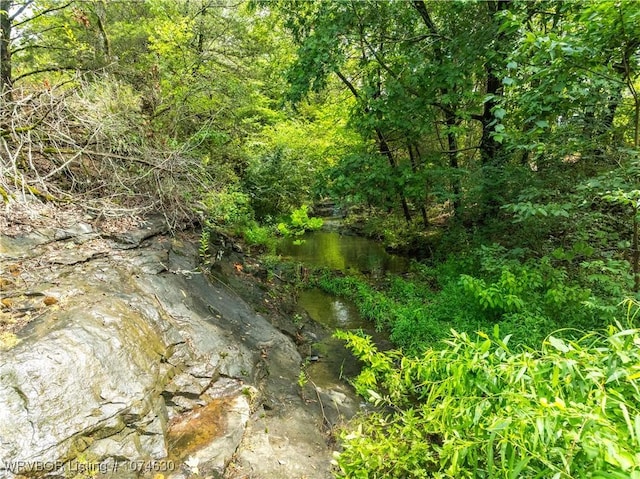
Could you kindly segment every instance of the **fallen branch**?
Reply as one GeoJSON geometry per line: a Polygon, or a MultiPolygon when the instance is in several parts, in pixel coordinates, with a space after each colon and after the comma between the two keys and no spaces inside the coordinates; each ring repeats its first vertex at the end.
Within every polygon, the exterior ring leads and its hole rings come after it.
{"type": "Polygon", "coordinates": [[[30,196],[37,198],[43,202],[67,202],[69,198],[80,198],[82,208],[93,212],[97,210],[105,217],[138,215],[151,211],[160,212],[174,229],[194,221],[193,206],[185,201],[185,196],[198,200],[203,191],[211,189],[212,182],[206,167],[185,149],[156,148],[140,138],[152,138],[147,131],[148,125],[134,106],[124,104],[121,110],[111,108],[114,103],[118,104],[120,83],[115,81],[110,85],[107,80],[105,90],[96,91],[94,86],[76,77],[77,87],[60,90],[53,88],[26,94],[23,90],[14,89],[14,101],[0,104],[0,204],[30,196]]]}

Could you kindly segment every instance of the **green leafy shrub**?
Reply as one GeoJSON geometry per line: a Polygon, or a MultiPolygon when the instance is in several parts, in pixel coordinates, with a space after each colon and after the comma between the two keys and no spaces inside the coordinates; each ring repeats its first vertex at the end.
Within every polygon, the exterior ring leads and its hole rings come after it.
{"type": "MultiPolygon", "coordinates": [[[[573,327],[579,329],[597,328],[612,321],[617,311],[611,295],[595,293],[589,286],[594,283],[584,275],[585,268],[577,269],[570,264],[563,264],[548,256],[524,261],[517,258],[509,257],[501,247],[495,245],[491,247],[482,247],[477,253],[480,265],[475,275],[461,275],[459,281],[465,292],[485,314],[488,320],[513,322],[513,318],[519,318],[522,322],[554,324],[552,329],[573,327]]],[[[533,337],[537,343],[551,330],[546,330],[542,337],[533,337]]],[[[521,334],[527,334],[527,329],[521,328],[521,334]]],[[[576,251],[587,251],[578,247],[576,251]]]]}
{"type": "Polygon", "coordinates": [[[272,254],[275,252],[277,240],[271,228],[267,226],[262,226],[254,222],[242,230],[243,239],[249,247],[255,246],[263,249],[268,253],[272,254]]]}
{"type": "Polygon", "coordinates": [[[373,322],[378,330],[387,329],[393,342],[407,354],[418,354],[444,337],[450,329],[471,333],[481,330],[490,331],[498,324],[502,332],[514,335],[513,343],[532,347],[539,343],[552,331],[563,329],[563,336],[571,337],[575,330],[588,330],[610,324],[621,310],[609,295],[598,295],[570,276],[563,264],[554,265],[550,257],[523,261],[500,246],[495,245],[481,248],[465,256],[457,256],[435,266],[414,263],[409,277],[389,277],[385,283],[371,285],[362,277],[334,277],[328,274],[317,279],[316,285],[327,292],[353,300],[363,317],[373,322]]]}
{"type": "Polygon", "coordinates": [[[295,237],[303,235],[307,231],[313,231],[321,228],[323,224],[322,218],[312,217],[311,219],[308,215],[308,205],[302,205],[301,207],[293,211],[290,216],[290,220],[286,223],[283,222],[278,224],[277,229],[284,237],[295,237]]]}
{"type": "Polygon", "coordinates": [[[311,180],[306,177],[311,166],[306,163],[306,158],[294,155],[289,148],[278,146],[271,151],[263,152],[250,160],[247,170],[243,179],[243,185],[252,201],[252,205],[259,219],[269,215],[277,216],[291,209],[309,196],[311,180]]]}
{"type": "Polygon", "coordinates": [[[241,192],[230,189],[223,189],[219,191],[211,191],[204,195],[201,201],[205,216],[207,221],[213,225],[223,227],[242,227],[252,222],[253,218],[253,212],[250,205],[250,201],[247,195],[241,192]]]}
{"type": "Polygon", "coordinates": [[[409,358],[396,351],[378,352],[369,338],[350,333],[336,333],[366,366],[354,383],[357,391],[369,401],[387,409],[366,416],[342,435],[343,449],[336,459],[339,477],[360,478],[631,478],[640,479],[640,329],[623,330],[618,324],[601,333],[592,332],[572,342],[550,335],[539,350],[512,351],[508,336],[501,340],[496,327],[492,336],[482,333],[474,341],[465,333],[452,332],[441,350],[428,349],[419,357],[409,358]]]}
{"type": "Polygon", "coordinates": [[[314,102],[297,105],[295,118],[283,119],[277,122],[269,122],[258,132],[245,142],[245,147],[248,163],[242,179],[244,190],[250,195],[256,216],[260,220],[268,216],[277,217],[318,196],[326,196],[330,181],[326,178],[325,171],[329,166],[337,163],[343,156],[352,151],[360,149],[363,142],[359,135],[344,122],[344,108],[351,100],[345,102],[314,102]]]}

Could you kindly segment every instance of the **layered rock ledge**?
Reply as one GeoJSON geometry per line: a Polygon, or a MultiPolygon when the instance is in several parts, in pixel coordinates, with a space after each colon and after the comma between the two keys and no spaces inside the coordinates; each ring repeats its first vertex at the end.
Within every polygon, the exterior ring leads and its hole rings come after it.
{"type": "Polygon", "coordinates": [[[4,330],[27,318],[29,322],[6,342],[0,354],[0,478],[38,477],[185,478],[193,477],[312,478],[330,477],[331,448],[323,431],[323,415],[299,397],[296,382],[302,361],[294,343],[223,283],[212,282],[196,268],[197,248],[190,239],[165,236],[162,221],[151,221],[138,230],[120,236],[105,236],[86,223],[71,228],[45,230],[20,237],[0,236],[0,290],[4,330]]]}

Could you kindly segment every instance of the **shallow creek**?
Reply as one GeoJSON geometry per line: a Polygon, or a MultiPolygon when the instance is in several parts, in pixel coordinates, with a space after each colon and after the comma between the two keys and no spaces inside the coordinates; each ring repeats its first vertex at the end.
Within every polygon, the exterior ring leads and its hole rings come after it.
{"type": "MultiPolygon", "coordinates": [[[[325,267],[347,273],[357,272],[381,278],[386,273],[402,273],[408,269],[408,259],[387,253],[379,243],[363,237],[341,234],[334,231],[318,231],[304,235],[304,243],[296,246],[291,240],[283,241],[279,246],[278,251],[284,259],[292,260],[313,266],[325,267]]],[[[376,332],[372,323],[363,319],[354,304],[344,299],[333,296],[317,289],[301,292],[298,301],[298,306],[305,310],[312,319],[332,330],[361,330],[372,336],[379,348],[386,349],[391,346],[385,333],[376,332]]],[[[319,387],[329,388],[344,379],[355,376],[359,370],[359,364],[344,347],[342,342],[329,336],[314,344],[308,354],[311,359],[319,359],[310,363],[308,370],[312,381],[319,387]]]]}
{"type": "Polygon", "coordinates": [[[335,231],[317,231],[305,234],[303,244],[296,245],[292,239],[283,240],[278,247],[278,253],[286,259],[302,262],[313,266],[324,267],[345,272],[358,272],[375,276],[382,276],[385,272],[396,273],[404,273],[408,267],[408,260],[403,257],[389,254],[378,242],[359,236],[341,234],[335,231]]]}

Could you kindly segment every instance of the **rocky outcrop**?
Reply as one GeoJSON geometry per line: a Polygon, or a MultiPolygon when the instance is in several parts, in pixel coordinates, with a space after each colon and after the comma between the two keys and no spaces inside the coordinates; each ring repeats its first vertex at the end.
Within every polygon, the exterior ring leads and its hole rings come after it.
{"type": "Polygon", "coordinates": [[[0,352],[0,478],[35,477],[187,478],[192,477],[328,477],[331,452],[322,433],[322,416],[298,397],[296,381],[301,361],[295,345],[223,283],[213,283],[195,268],[196,249],[187,237],[181,240],[160,235],[164,228],[157,222],[121,237],[102,237],[88,225],[36,233],[24,238],[0,237],[0,277],[7,278],[0,290],[5,325],[14,317],[29,315],[30,323],[17,333],[15,344],[0,352]]]}

